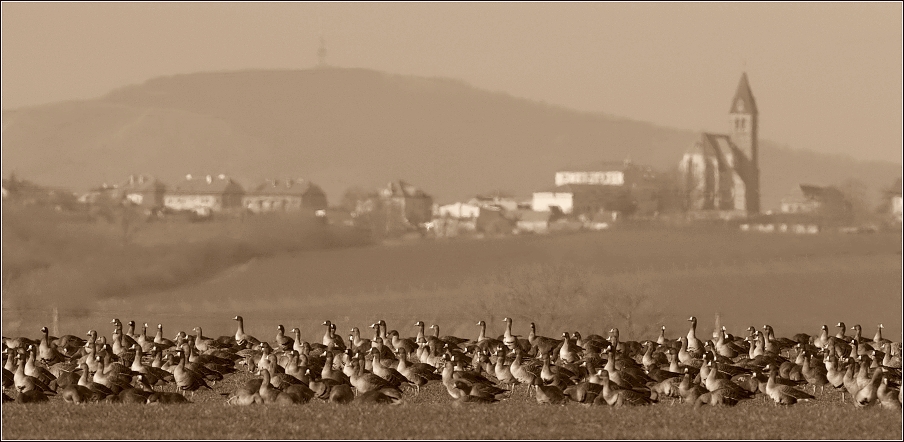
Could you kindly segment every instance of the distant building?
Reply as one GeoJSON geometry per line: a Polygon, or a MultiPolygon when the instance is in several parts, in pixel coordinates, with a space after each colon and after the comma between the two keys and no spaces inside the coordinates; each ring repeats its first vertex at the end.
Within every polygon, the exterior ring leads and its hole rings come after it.
{"type": "MultiPolygon", "coordinates": [[[[555,180],[557,188],[565,189],[561,186],[579,186],[572,189],[580,189],[584,186],[598,186],[604,195],[600,208],[611,211],[634,215],[647,216],[655,214],[658,209],[656,174],[652,167],[636,164],[629,160],[614,162],[610,161],[593,164],[583,167],[572,167],[556,173],[555,180]]],[[[546,204],[540,202],[533,210],[537,210],[546,204]]],[[[552,198],[568,198],[565,196],[559,195],[552,198]]],[[[540,200],[549,196],[539,195],[540,200]]],[[[590,210],[579,210],[586,214],[590,210]]],[[[566,213],[570,212],[563,209],[566,213]]]]}
{"type": "Polygon", "coordinates": [[[139,174],[140,175],[131,175],[123,182],[115,186],[111,190],[111,196],[114,201],[126,201],[134,205],[150,209],[163,207],[166,190],[166,186],[161,182],[152,176],[139,174]]]}
{"type": "Polygon", "coordinates": [[[357,201],[353,216],[358,219],[369,218],[373,228],[383,229],[387,234],[397,231],[415,228],[420,229],[427,225],[432,219],[433,213],[433,198],[418,188],[404,181],[401,180],[389,183],[367,199],[357,201]],[[373,224],[378,222],[379,226],[373,224]]]}
{"type": "Polygon", "coordinates": [[[896,181],[891,197],[892,201],[891,205],[893,218],[899,223],[903,223],[904,219],[902,219],[902,210],[904,210],[904,207],[902,207],[902,179],[900,178],[896,181]]]}
{"type": "Polygon", "coordinates": [[[477,195],[467,203],[480,207],[497,207],[507,211],[512,211],[518,209],[518,203],[514,198],[498,195],[477,195]]]}
{"type": "Polygon", "coordinates": [[[437,207],[436,216],[443,218],[454,218],[458,219],[469,218],[477,218],[480,213],[480,206],[466,203],[457,202],[455,203],[449,204],[437,207]]]}
{"type": "Polygon", "coordinates": [[[760,210],[760,195],[758,157],[758,110],[752,94],[746,73],[743,73],[731,105],[729,116],[730,130],[728,134],[702,133],[699,140],[695,142],[690,151],[684,155],[679,164],[684,187],[683,191],[687,207],[692,211],[722,212],[745,216],[758,214],[760,210]]]}
{"type": "Polygon", "coordinates": [[[514,213],[516,221],[516,233],[530,233],[545,234],[549,232],[550,212],[538,212],[530,210],[519,210],[514,213]]]}
{"type": "Polygon", "coordinates": [[[241,185],[227,176],[221,174],[217,176],[208,175],[204,176],[186,175],[186,178],[169,188],[164,198],[164,207],[173,210],[186,210],[206,214],[242,208],[242,199],[245,192],[241,185]]]}
{"type": "Polygon", "coordinates": [[[531,209],[537,212],[547,212],[555,210],[574,217],[583,216],[592,217],[602,212],[624,212],[631,211],[635,207],[631,198],[630,190],[619,186],[603,186],[592,184],[568,184],[534,193],[531,209]]]}
{"type": "Polygon", "coordinates": [[[846,220],[852,216],[852,205],[838,188],[827,186],[820,186],[805,184],[801,184],[798,189],[782,199],[781,213],[787,213],[808,214],[817,217],[838,220],[846,220]]]}
{"type": "Polygon", "coordinates": [[[254,213],[283,212],[305,211],[313,213],[327,208],[327,200],[324,191],[318,186],[308,181],[300,179],[281,179],[268,180],[256,187],[253,191],[245,193],[242,198],[242,207],[254,213]]]}

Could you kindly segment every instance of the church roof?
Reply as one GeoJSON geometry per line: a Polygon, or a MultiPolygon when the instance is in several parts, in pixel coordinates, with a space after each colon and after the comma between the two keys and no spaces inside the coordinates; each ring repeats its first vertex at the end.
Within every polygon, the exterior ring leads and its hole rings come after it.
{"type": "Polygon", "coordinates": [[[732,99],[731,106],[729,113],[744,113],[757,114],[758,112],[754,98],[751,90],[746,72],[744,72],[739,82],[734,98],[732,99]]]}

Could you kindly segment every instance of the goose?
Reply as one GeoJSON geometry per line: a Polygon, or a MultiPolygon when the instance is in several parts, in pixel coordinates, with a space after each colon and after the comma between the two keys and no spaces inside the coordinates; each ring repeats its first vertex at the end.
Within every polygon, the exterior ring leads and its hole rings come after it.
{"type": "Polygon", "coordinates": [[[39,389],[30,389],[32,390],[19,391],[16,401],[23,404],[32,403],[39,403],[48,402],[49,400],[45,392],[39,389]]]}
{"type": "Polygon", "coordinates": [[[390,383],[393,387],[400,388],[402,384],[407,384],[410,386],[414,384],[394,368],[387,367],[382,364],[380,352],[375,349],[371,349],[371,353],[373,356],[372,373],[382,378],[390,383]]]}
{"type": "Polygon", "coordinates": [[[238,315],[237,315],[232,319],[238,322],[237,330],[234,336],[235,341],[238,345],[255,347],[260,345],[261,341],[250,335],[246,334],[244,330],[243,317],[238,315]]]}
{"type": "Polygon", "coordinates": [[[582,358],[580,352],[584,349],[571,342],[568,332],[563,332],[563,343],[559,350],[559,360],[568,363],[574,363],[582,358]]]}
{"type": "Polygon", "coordinates": [[[848,340],[848,336],[846,336],[846,326],[843,322],[839,322],[835,327],[839,328],[839,332],[835,335],[836,338],[842,340],[842,341],[846,341],[848,340]]]}
{"type": "Polygon", "coordinates": [[[419,344],[422,342],[426,342],[427,339],[425,333],[425,323],[422,321],[418,321],[415,323],[415,327],[418,327],[418,332],[416,335],[414,340],[415,344],[419,344]]]}
{"type": "Polygon", "coordinates": [[[704,349],[702,343],[695,348],[691,349],[689,346],[689,341],[687,337],[679,337],[680,346],[677,353],[678,361],[683,364],[698,367],[701,365],[699,359],[702,357],[704,349]]]}
{"type": "Polygon", "coordinates": [[[279,403],[294,404],[300,402],[297,397],[282,392],[274,387],[271,382],[271,375],[269,370],[265,368],[261,370],[262,381],[257,394],[262,398],[263,403],[279,403]]]}
{"type": "Polygon", "coordinates": [[[189,403],[189,400],[182,395],[177,393],[167,392],[153,392],[147,397],[146,402],[148,405],[155,404],[176,404],[189,403]]]}
{"type": "Polygon", "coordinates": [[[725,389],[719,389],[714,391],[708,391],[700,395],[694,403],[694,408],[699,408],[704,404],[708,404],[712,406],[734,406],[738,404],[739,400],[727,395],[725,389]]]}
{"type": "Polygon", "coordinates": [[[50,342],[49,335],[47,327],[41,327],[42,337],[37,347],[37,358],[46,364],[49,365],[66,360],[67,358],[62,355],[57,349],[56,345],[50,342]]]}
{"type": "Polygon", "coordinates": [[[512,329],[513,321],[510,317],[505,317],[502,321],[506,323],[505,333],[504,331],[502,342],[503,340],[503,344],[511,350],[518,344],[517,336],[512,333],[512,329]]]}
{"type": "Polygon", "coordinates": [[[530,332],[528,336],[528,341],[531,347],[529,353],[534,355],[543,354],[549,354],[555,356],[553,352],[558,346],[562,344],[562,340],[553,339],[548,337],[537,335],[536,330],[536,324],[532,321],[530,324],[530,332]]]}
{"type": "Polygon", "coordinates": [[[468,341],[463,344],[467,348],[476,347],[482,350],[488,351],[496,348],[500,345],[505,345],[502,341],[497,339],[486,337],[486,321],[480,320],[477,324],[480,329],[478,336],[475,341],[468,341]]]}
{"type": "Polygon", "coordinates": [[[349,377],[350,384],[354,387],[358,394],[383,388],[396,388],[388,381],[372,373],[367,373],[364,369],[363,360],[356,360],[358,369],[349,377]]]}
{"type": "Polygon", "coordinates": [[[571,400],[586,405],[592,405],[597,396],[602,392],[602,384],[587,382],[589,381],[584,381],[567,387],[563,390],[563,394],[571,400]]]}
{"type": "Polygon", "coordinates": [[[434,337],[445,343],[450,344],[450,346],[457,347],[469,340],[462,338],[450,335],[440,337],[440,332],[439,325],[433,324],[429,327],[434,330],[434,337]]]}
{"type": "Polygon", "coordinates": [[[65,402],[77,404],[88,402],[96,402],[103,399],[105,396],[97,393],[86,387],[75,384],[73,385],[69,385],[59,391],[58,396],[62,398],[65,402]]]}
{"type": "Polygon", "coordinates": [[[702,351],[703,344],[696,336],[697,318],[694,316],[692,316],[687,320],[691,322],[691,325],[686,337],[687,341],[687,346],[688,350],[692,353],[702,351]]]}
{"type": "Polygon", "coordinates": [[[882,330],[885,326],[882,324],[877,325],[877,330],[872,342],[876,348],[880,348],[884,344],[891,343],[891,341],[882,337],[882,330]]]}
{"type": "Polygon", "coordinates": [[[884,372],[880,369],[878,369],[873,371],[869,382],[860,389],[853,398],[855,406],[859,408],[871,406],[876,404],[878,400],[878,389],[882,382],[884,372]]]}
{"type": "Polygon", "coordinates": [[[536,385],[536,394],[535,394],[538,404],[565,405],[567,401],[567,398],[558,386],[544,385],[536,385]]]}
{"type": "Polygon", "coordinates": [[[858,344],[868,344],[873,342],[867,339],[862,336],[862,327],[858,324],[853,325],[850,330],[854,330],[854,335],[850,338],[858,341],[858,344]]]}
{"type": "Polygon", "coordinates": [[[540,356],[542,364],[540,372],[540,379],[542,382],[537,384],[553,385],[564,388],[577,382],[577,375],[566,368],[551,365],[549,354],[541,354],[540,356]]]}
{"type": "Polygon", "coordinates": [[[681,398],[685,403],[694,404],[699,397],[701,395],[709,391],[701,385],[691,382],[691,375],[689,370],[685,369],[681,381],[678,386],[678,392],[681,398]]]}
{"type": "Polygon", "coordinates": [[[509,388],[513,389],[514,385],[518,383],[518,381],[512,373],[510,364],[506,364],[506,354],[503,346],[499,346],[495,351],[496,361],[493,373],[498,382],[504,385],[508,384],[509,388]]]}
{"type": "MultiPolygon", "coordinates": [[[[512,375],[518,382],[518,383],[526,385],[528,397],[530,395],[532,388],[542,383],[540,380],[540,371],[539,367],[526,365],[522,363],[522,351],[520,347],[516,346],[514,348],[515,357],[510,367],[509,368],[512,375]]],[[[514,385],[512,388],[512,394],[514,394],[514,385]]]]}
{"type": "Polygon", "coordinates": [[[434,367],[422,363],[410,364],[408,361],[408,355],[405,349],[401,348],[396,350],[399,356],[396,370],[415,386],[417,395],[420,388],[432,380],[442,380],[442,376],[436,373],[434,367]]]}
{"type": "Polygon", "coordinates": [[[329,347],[331,345],[337,349],[341,351],[347,350],[343,340],[335,335],[335,330],[331,321],[327,320],[322,325],[326,326],[327,330],[324,335],[322,341],[324,345],[329,347]]]}
{"type": "Polygon", "coordinates": [[[352,334],[352,344],[355,351],[365,351],[372,347],[372,340],[365,338],[361,338],[360,331],[358,327],[354,327],[350,330],[352,334]]]}
{"type": "Polygon", "coordinates": [[[25,354],[18,355],[19,361],[13,376],[14,381],[14,385],[20,393],[35,390],[39,390],[45,393],[56,394],[55,390],[40,380],[34,377],[25,374],[26,356],[25,354]]]}
{"type": "Polygon", "coordinates": [[[294,345],[294,339],[285,336],[285,330],[283,325],[279,324],[277,328],[278,331],[274,342],[275,344],[274,348],[285,351],[291,350],[294,345]]]}
{"type": "Polygon", "coordinates": [[[176,346],[175,342],[166,338],[164,338],[162,328],[162,324],[158,323],[157,328],[157,332],[153,340],[153,343],[159,346],[164,350],[168,348],[176,346]]]}
{"type": "MultiPolygon", "coordinates": [[[[399,333],[394,330],[388,333],[390,345],[388,349],[390,356],[397,348],[405,348],[409,353],[416,351],[419,346],[414,339],[406,338],[400,338],[399,333]]],[[[420,322],[422,330],[423,328],[423,322],[418,321],[420,322]]]]}
{"type": "Polygon", "coordinates": [[[197,373],[186,368],[186,357],[182,349],[177,349],[176,353],[179,357],[178,365],[175,366],[173,372],[174,379],[177,387],[182,393],[184,395],[186,391],[191,391],[193,396],[195,391],[202,387],[212,390],[212,388],[205,382],[204,377],[197,373]]]}
{"type": "Polygon", "coordinates": [[[811,366],[811,357],[809,353],[803,351],[804,357],[804,363],[800,366],[802,367],[801,372],[808,384],[813,386],[813,392],[815,393],[817,387],[821,388],[821,392],[824,392],[825,386],[831,383],[828,378],[828,370],[823,366],[817,366],[815,367],[811,366]]]}
{"type": "MultiPolygon", "coordinates": [[[[135,338],[138,337],[134,334],[135,328],[135,321],[129,321],[129,329],[127,334],[123,332],[122,322],[118,321],[120,320],[115,318],[110,322],[114,324],[114,328],[116,332],[122,335],[122,344],[128,348],[135,344],[136,344],[135,338]]],[[[76,342],[81,341],[83,346],[84,340],[78,338],[72,337],[75,338],[76,342]]],[[[59,338],[63,340],[63,337],[59,338]]]]}
{"type": "Polygon", "coordinates": [[[671,341],[665,337],[665,333],[666,327],[665,325],[661,325],[660,333],[656,341],[656,343],[660,345],[660,346],[665,345],[669,342],[671,341]]]}
{"type": "Polygon", "coordinates": [[[129,388],[132,380],[130,376],[125,374],[109,373],[105,373],[105,365],[104,358],[100,356],[96,356],[95,358],[99,364],[98,370],[94,373],[93,378],[94,383],[102,385],[108,388],[115,393],[119,393],[121,390],[129,388]]]}
{"type": "Polygon", "coordinates": [[[765,367],[769,372],[769,379],[766,386],[766,394],[773,399],[776,404],[785,405],[790,405],[794,404],[800,400],[808,400],[815,399],[815,397],[805,392],[788,385],[784,385],[776,383],[776,376],[779,368],[770,364],[765,367]]]}
{"type": "Polygon", "coordinates": [[[324,356],[324,363],[321,372],[321,379],[331,379],[339,383],[350,384],[350,378],[341,371],[335,370],[333,367],[333,361],[334,359],[333,352],[329,351],[324,356]]]}
{"type": "Polygon", "coordinates": [[[209,351],[219,348],[219,344],[216,340],[209,338],[203,336],[202,328],[199,326],[192,329],[196,334],[195,336],[194,343],[195,348],[202,352],[209,351]]]}
{"type": "Polygon", "coordinates": [[[399,405],[403,403],[402,397],[398,394],[396,390],[390,389],[379,389],[375,390],[369,391],[358,396],[355,400],[355,402],[367,404],[378,404],[399,405]]]}
{"type": "Polygon", "coordinates": [[[626,406],[642,406],[651,405],[653,401],[651,398],[642,394],[632,390],[614,389],[610,380],[608,374],[605,370],[600,370],[599,373],[602,383],[602,392],[594,399],[594,405],[601,405],[605,404],[611,406],[619,407],[626,406]]]}
{"type": "Polygon", "coordinates": [[[765,324],[763,327],[766,346],[766,351],[777,353],[781,353],[782,350],[788,349],[794,347],[798,342],[785,338],[776,338],[772,325],[765,324]]]}
{"type": "Polygon", "coordinates": [[[724,396],[739,400],[744,399],[750,399],[754,395],[749,391],[742,388],[737,384],[728,379],[722,378],[718,369],[719,363],[715,361],[710,361],[706,364],[710,369],[705,379],[705,388],[711,392],[721,389],[724,396]]]}
{"type": "Polygon", "coordinates": [[[131,372],[139,373],[145,376],[150,385],[156,385],[163,386],[175,380],[172,373],[170,373],[158,367],[151,367],[144,364],[142,360],[143,355],[140,345],[134,344],[131,349],[137,353],[130,367],[131,372]]]}
{"type": "Polygon", "coordinates": [[[469,404],[487,404],[496,403],[501,400],[494,397],[479,396],[470,394],[467,390],[468,386],[463,383],[456,383],[455,385],[447,386],[447,390],[454,400],[451,404],[455,407],[465,406],[469,404]]]}
{"type": "Polygon", "coordinates": [[[819,335],[813,339],[813,345],[819,348],[825,347],[829,342],[830,337],[828,333],[828,329],[827,325],[822,325],[819,335]]]}
{"type": "Polygon", "coordinates": [[[56,381],[56,377],[50,371],[43,367],[36,365],[36,352],[33,346],[29,345],[25,353],[25,362],[24,371],[26,375],[31,376],[39,380],[46,385],[51,385],[52,382],[56,381]]]}
{"type": "Polygon", "coordinates": [[[902,408],[902,404],[900,400],[900,389],[897,395],[895,395],[895,390],[889,387],[889,379],[883,376],[880,384],[877,389],[877,397],[881,407],[884,408],[900,411],[902,408]]]}

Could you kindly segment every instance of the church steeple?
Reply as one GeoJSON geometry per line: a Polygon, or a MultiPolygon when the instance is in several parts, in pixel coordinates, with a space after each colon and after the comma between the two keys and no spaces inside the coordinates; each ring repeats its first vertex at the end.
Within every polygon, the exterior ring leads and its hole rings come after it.
{"type": "Polygon", "coordinates": [[[735,114],[748,114],[757,115],[758,111],[756,105],[749,83],[746,72],[744,72],[740,80],[731,105],[730,113],[735,114]]]}
{"type": "Polygon", "coordinates": [[[746,71],[741,76],[729,113],[729,120],[730,126],[729,135],[733,143],[746,158],[743,174],[746,185],[746,207],[749,214],[759,213],[759,192],[758,125],[758,110],[750,86],[746,71]]]}

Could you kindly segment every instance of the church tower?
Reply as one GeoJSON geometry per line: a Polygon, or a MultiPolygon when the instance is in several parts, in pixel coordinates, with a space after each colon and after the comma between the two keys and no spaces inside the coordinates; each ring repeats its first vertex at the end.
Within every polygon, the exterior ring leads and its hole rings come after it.
{"type": "Polygon", "coordinates": [[[745,157],[747,161],[738,161],[736,167],[740,166],[739,174],[744,178],[746,190],[746,208],[749,215],[758,214],[760,209],[758,146],[758,110],[751,90],[746,72],[743,72],[730,108],[729,119],[730,126],[729,135],[733,143],[745,157]]]}

